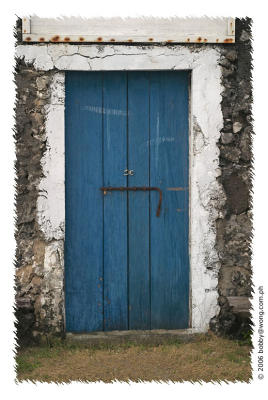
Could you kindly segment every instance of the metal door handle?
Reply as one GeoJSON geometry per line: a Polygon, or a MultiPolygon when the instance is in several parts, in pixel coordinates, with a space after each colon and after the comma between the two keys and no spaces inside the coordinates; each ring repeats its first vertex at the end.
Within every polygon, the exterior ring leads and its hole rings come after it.
{"type": "Polygon", "coordinates": [[[160,188],[156,187],[149,187],[143,186],[145,187],[101,187],[100,190],[104,192],[104,194],[108,191],[158,191],[159,195],[159,200],[156,215],[158,218],[160,215],[161,206],[162,200],[162,191],[160,188]]]}

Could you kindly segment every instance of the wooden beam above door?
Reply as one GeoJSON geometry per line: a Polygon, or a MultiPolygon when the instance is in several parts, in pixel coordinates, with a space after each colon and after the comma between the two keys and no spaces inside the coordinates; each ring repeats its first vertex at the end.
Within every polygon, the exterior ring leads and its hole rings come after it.
{"type": "Polygon", "coordinates": [[[44,43],[48,42],[57,43],[227,43],[231,44],[235,42],[235,18],[210,18],[206,17],[198,18],[119,18],[95,18],[89,19],[77,17],[61,18],[55,19],[32,16],[32,17],[22,17],[22,34],[23,42],[30,43],[44,43]]]}

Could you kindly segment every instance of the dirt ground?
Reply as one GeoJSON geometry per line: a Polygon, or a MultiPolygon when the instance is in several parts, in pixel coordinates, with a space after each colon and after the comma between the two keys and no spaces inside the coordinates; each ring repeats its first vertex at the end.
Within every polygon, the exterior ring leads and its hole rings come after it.
{"type": "Polygon", "coordinates": [[[115,380],[124,381],[195,381],[249,381],[251,377],[250,355],[251,347],[247,344],[217,337],[212,334],[198,336],[193,342],[185,343],[175,342],[156,346],[144,345],[136,345],[129,343],[122,345],[90,347],[83,345],[74,345],[66,343],[59,343],[52,346],[33,347],[20,350],[17,355],[17,380],[22,381],[28,379],[32,381],[59,382],[68,382],[76,380],[85,381],[96,381],[111,382],[115,380]]]}

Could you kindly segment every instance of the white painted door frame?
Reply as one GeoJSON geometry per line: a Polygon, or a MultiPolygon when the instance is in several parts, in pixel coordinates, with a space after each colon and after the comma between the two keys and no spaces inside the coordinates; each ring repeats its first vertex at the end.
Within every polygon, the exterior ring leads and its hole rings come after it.
{"type": "Polygon", "coordinates": [[[64,265],[63,251],[65,218],[64,156],[64,71],[74,70],[79,71],[134,70],[191,70],[190,133],[189,131],[190,149],[190,245],[191,323],[192,331],[199,332],[207,331],[210,319],[219,312],[217,287],[218,283],[219,259],[216,249],[216,221],[221,215],[221,207],[225,200],[225,195],[217,179],[220,173],[219,162],[219,151],[217,144],[223,124],[223,118],[221,110],[221,68],[218,63],[221,53],[214,47],[190,48],[186,46],[166,46],[86,45],[45,44],[41,45],[21,45],[17,47],[17,56],[24,59],[26,63],[32,63],[37,70],[49,71],[57,69],[53,79],[50,104],[47,109],[46,131],[48,148],[42,160],[44,176],[39,185],[38,212],[38,222],[47,242],[44,270],[46,274],[57,274],[60,283],[55,280],[55,293],[62,293],[64,265]],[[61,256],[53,265],[50,257],[53,251],[58,251],[61,256]]]}

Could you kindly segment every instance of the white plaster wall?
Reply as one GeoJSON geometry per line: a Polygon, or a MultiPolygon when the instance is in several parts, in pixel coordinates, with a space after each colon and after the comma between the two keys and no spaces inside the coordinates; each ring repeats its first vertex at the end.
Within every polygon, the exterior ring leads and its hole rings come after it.
{"type": "MultiPolygon", "coordinates": [[[[217,145],[223,123],[221,108],[221,72],[218,62],[220,54],[216,48],[204,47],[194,51],[182,46],[166,47],[157,47],[105,45],[78,46],[65,44],[50,44],[46,45],[22,45],[17,47],[17,56],[25,59],[26,62],[33,63],[36,69],[47,71],[52,69],[89,71],[94,70],[183,70],[187,69],[192,70],[190,128],[190,256],[191,278],[191,324],[194,331],[202,332],[207,331],[210,319],[219,312],[217,286],[218,282],[219,260],[215,247],[216,241],[216,219],[221,217],[221,209],[225,199],[223,190],[216,179],[219,174],[219,151],[217,145]]],[[[51,105],[47,109],[47,121],[46,126],[48,149],[42,161],[45,176],[40,183],[40,196],[38,202],[38,215],[40,227],[48,240],[64,238],[64,100],[64,73],[60,72],[55,75],[52,87],[51,105]]]]}
{"type": "Polygon", "coordinates": [[[64,188],[65,174],[64,125],[64,84],[65,78],[64,73],[60,72],[54,75],[51,87],[51,98],[49,106],[46,109],[46,129],[47,141],[46,145],[47,149],[41,162],[44,176],[39,185],[39,195],[37,203],[37,212],[38,222],[45,237],[48,241],[54,239],[64,239],[65,217],[65,192],[64,188]]]}

